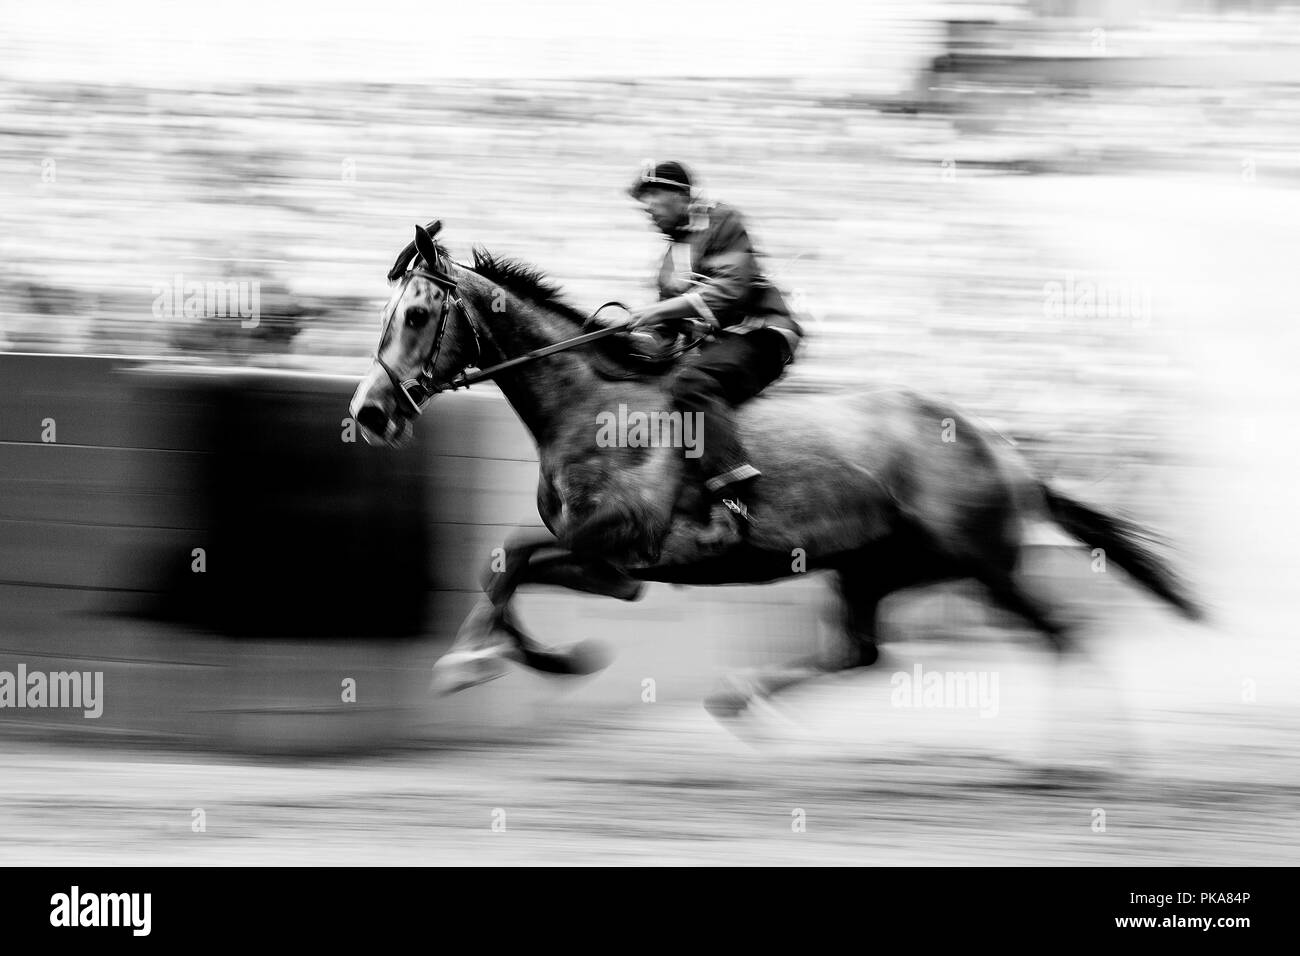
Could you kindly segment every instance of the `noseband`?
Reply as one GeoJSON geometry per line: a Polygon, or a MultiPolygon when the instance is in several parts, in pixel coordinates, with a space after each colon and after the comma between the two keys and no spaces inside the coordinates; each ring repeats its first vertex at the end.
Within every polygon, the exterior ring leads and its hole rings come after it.
{"type": "Polygon", "coordinates": [[[455,280],[448,274],[421,267],[409,269],[402,277],[402,284],[385,319],[375,360],[385,372],[396,390],[406,399],[414,416],[418,416],[431,398],[442,391],[462,387],[463,374],[446,381],[435,380],[434,372],[451,316],[453,306],[459,309],[474,336],[476,356],[472,364],[482,357],[478,331],[458,294],[455,280]],[[384,361],[381,353],[397,311],[397,307],[407,286],[417,276],[432,282],[444,290],[443,301],[429,353],[421,363],[414,377],[403,379],[384,361]]]}

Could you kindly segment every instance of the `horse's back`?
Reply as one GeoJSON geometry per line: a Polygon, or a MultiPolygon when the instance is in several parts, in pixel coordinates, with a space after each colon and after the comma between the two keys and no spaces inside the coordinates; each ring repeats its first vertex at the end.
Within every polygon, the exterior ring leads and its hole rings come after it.
{"type": "Polygon", "coordinates": [[[1018,459],[1009,441],[966,413],[955,402],[900,386],[844,389],[831,393],[813,394],[776,390],[741,407],[737,422],[743,438],[755,448],[770,446],[775,439],[798,453],[817,451],[856,455],[854,459],[864,464],[904,451],[918,453],[937,445],[963,445],[989,458],[1000,458],[1003,449],[1012,451],[1012,459],[1018,459]]]}
{"type": "Polygon", "coordinates": [[[759,482],[760,508],[781,513],[783,528],[810,525],[820,529],[818,535],[841,544],[890,533],[899,517],[912,519],[939,537],[950,537],[985,511],[1015,510],[1023,492],[1038,486],[1031,470],[1009,442],[947,400],[907,388],[852,389],[817,395],[777,391],[742,408],[738,426],[765,480],[759,482]]]}
{"type": "Polygon", "coordinates": [[[746,444],[767,457],[807,459],[807,455],[842,457],[862,467],[881,466],[898,450],[900,443],[915,442],[926,421],[933,421],[937,436],[944,420],[955,414],[955,407],[908,389],[891,387],[852,389],[820,394],[776,391],[741,407],[737,425],[746,444]]]}

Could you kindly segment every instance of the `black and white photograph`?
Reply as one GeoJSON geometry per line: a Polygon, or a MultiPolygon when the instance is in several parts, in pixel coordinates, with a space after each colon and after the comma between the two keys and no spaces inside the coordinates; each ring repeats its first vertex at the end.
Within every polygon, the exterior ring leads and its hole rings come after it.
{"type": "Polygon", "coordinates": [[[149,893],[223,867],[273,886],[275,869],[399,867],[1123,868],[1072,915],[1118,939],[1166,928],[1242,939],[1260,925],[1251,871],[1300,863],[1300,633],[1297,628],[1300,449],[1300,4],[1278,0],[1011,0],[1007,3],[785,0],[257,2],[2,0],[0,41],[0,865],[61,872],[20,919],[43,928],[142,937],[191,917],[149,893]]]}

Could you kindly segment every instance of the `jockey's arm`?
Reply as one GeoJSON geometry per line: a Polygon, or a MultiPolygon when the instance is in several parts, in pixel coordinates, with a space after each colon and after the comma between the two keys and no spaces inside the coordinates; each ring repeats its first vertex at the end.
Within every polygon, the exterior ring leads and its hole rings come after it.
{"type": "Polygon", "coordinates": [[[691,291],[662,300],[654,305],[634,312],[633,320],[636,325],[652,325],[684,318],[698,318],[716,330],[744,319],[743,306],[758,271],[752,244],[737,214],[732,214],[720,224],[708,250],[697,265],[699,280],[691,291]]]}
{"type": "Polygon", "coordinates": [[[676,324],[682,320],[700,317],[696,305],[690,301],[690,295],[683,295],[662,300],[650,306],[632,310],[630,328],[651,327],[661,325],[676,324]]]}
{"type": "Polygon", "coordinates": [[[754,255],[748,248],[748,239],[741,231],[746,248],[731,247],[707,256],[700,268],[706,277],[696,288],[681,297],[689,301],[696,313],[715,329],[733,324],[744,319],[743,304],[747,298],[757,271],[754,255]]]}

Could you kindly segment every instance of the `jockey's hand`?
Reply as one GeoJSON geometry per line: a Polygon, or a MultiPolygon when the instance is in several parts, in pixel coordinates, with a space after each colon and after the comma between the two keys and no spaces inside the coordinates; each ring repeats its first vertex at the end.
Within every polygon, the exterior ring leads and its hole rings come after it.
{"type": "Polygon", "coordinates": [[[630,310],[627,325],[629,331],[634,329],[641,328],[653,324],[653,307],[645,307],[630,310]]]}
{"type": "Polygon", "coordinates": [[[682,320],[694,316],[694,308],[680,298],[671,298],[648,306],[631,310],[629,329],[652,327],[669,324],[676,328],[683,324],[682,320]]]}

